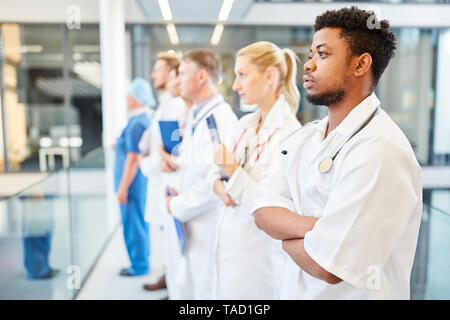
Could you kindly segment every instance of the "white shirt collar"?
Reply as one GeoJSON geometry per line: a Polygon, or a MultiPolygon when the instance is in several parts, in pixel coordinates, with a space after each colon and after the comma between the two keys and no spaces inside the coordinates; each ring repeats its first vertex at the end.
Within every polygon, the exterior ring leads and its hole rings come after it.
{"type": "Polygon", "coordinates": [[[210,107],[223,101],[225,101],[224,100],[223,96],[219,93],[215,94],[212,98],[211,96],[204,104],[201,103],[197,105],[195,104],[191,107],[190,112],[192,115],[194,119],[199,119],[207,112],[208,112],[210,107]],[[194,115],[194,111],[200,105],[201,105],[200,110],[194,115]]]}
{"type": "MultiPolygon", "coordinates": [[[[374,92],[373,93],[363,100],[363,101],[350,111],[350,112],[344,119],[334,130],[338,133],[346,137],[350,137],[370,116],[381,103],[374,92]]],[[[327,116],[315,124],[315,128],[323,133],[324,136],[328,123],[328,116],[327,116]]]]}

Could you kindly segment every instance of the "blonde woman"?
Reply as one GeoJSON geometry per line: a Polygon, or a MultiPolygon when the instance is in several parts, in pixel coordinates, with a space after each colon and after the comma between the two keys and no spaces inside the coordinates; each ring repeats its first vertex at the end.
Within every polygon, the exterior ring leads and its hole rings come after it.
{"type": "Polygon", "coordinates": [[[281,49],[271,42],[256,42],[239,50],[236,57],[233,90],[237,91],[245,104],[256,104],[259,108],[254,112],[244,116],[239,121],[240,127],[235,133],[233,149],[229,150],[222,144],[218,144],[215,151],[215,162],[229,178],[228,182],[221,178],[218,170],[211,179],[214,191],[224,203],[219,220],[215,249],[215,270],[213,282],[214,299],[278,299],[280,295],[280,282],[288,257],[282,250],[281,242],[271,238],[256,226],[251,210],[256,188],[261,180],[267,175],[270,165],[274,163],[280,153],[280,143],[291,133],[301,127],[295,116],[298,108],[300,95],[296,83],[296,55],[290,49],[281,49]]]}

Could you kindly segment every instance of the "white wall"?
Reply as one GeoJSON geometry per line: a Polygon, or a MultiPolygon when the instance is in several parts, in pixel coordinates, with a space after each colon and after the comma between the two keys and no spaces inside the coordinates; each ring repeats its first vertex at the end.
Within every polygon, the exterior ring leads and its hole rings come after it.
{"type": "Polygon", "coordinates": [[[441,32],[439,39],[437,72],[436,104],[435,115],[434,146],[434,153],[441,154],[450,153],[450,75],[450,30],[441,32]]]}

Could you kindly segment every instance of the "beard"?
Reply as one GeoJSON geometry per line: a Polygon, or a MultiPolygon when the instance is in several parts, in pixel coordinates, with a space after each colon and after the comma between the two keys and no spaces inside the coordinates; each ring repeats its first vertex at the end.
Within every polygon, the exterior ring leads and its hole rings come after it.
{"type": "Polygon", "coordinates": [[[345,94],[345,93],[344,89],[340,88],[338,89],[330,90],[320,94],[312,95],[306,95],[307,100],[314,105],[318,105],[329,106],[335,104],[339,102],[344,98],[345,94]]]}
{"type": "Polygon", "coordinates": [[[306,95],[307,100],[314,105],[318,105],[329,106],[333,105],[342,101],[346,93],[346,89],[350,84],[350,77],[347,73],[347,70],[343,70],[343,75],[340,82],[334,88],[319,94],[313,95],[306,95]]]}

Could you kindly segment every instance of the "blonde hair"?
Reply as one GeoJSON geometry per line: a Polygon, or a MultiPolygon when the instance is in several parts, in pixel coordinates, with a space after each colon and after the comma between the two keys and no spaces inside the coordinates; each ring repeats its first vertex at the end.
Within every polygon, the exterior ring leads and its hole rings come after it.
{"type": "Polygon", "coordinates": [[[287,102],[291,107],[292,112],[296,115],[299,105],[300,97],[300,93],[296,84],[297,66],[296,62],[298,59],[295,53],[290,49],[281,49],[273,43],[265,41],[259,41],[242,48],[238,51],[236,57],[244,55],[250,58],[253,63],[258,66],[261,71],[265,71],[268,67],[275,67],[278,71],[280,75],[280,80],[278,84],[278,88],[281,88],[287,102]]]}
{"type": "Polygon", "coordinates": [[[169,70],[176,70],[178,73],[178,69],[180,62],[180,57],[172,50],[168,50],[170,51],[164,51],[158,52],[157,56],[157,60],[162,59],[160,60],[164,60],[169,68],[169,70]]]}

